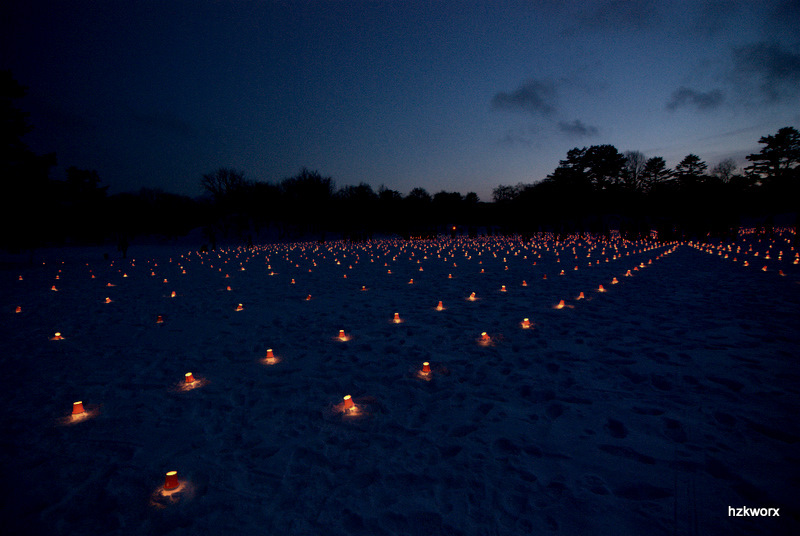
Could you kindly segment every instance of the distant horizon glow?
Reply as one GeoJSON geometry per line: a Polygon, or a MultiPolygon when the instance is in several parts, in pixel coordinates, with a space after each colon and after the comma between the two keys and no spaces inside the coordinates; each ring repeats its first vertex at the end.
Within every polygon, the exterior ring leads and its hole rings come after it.
{"type": "Polygon", "coordinates": [[[800,127],[800,22],[800,6],[795,2],[649,2],[590,1],[572,5],[546,1],[407,3],[309,0],[293,3],[270,1],[249,3],[174,0],[141,4],[112,0],[96,3],[56,3],[40,0],[12,0],[2,33],[2,69],[8,69],[29,94],[14,104],[28,114],[33,130],[23,139],[37,154],[55,152],[59,162],[51,177],[61,180],[67,167],[96,170],[111,194],[153,188],[194,197],[201,195],[200,176],[225,166],[242,170],[248,179],[275,183],[306,168],[332,178],[338,187],[368,183],[375,191],[382,185],[405,195],[417,186],[435,192],[476,192],[482,201],[490,201],[493,187],[544,180],[571,148],[605,144],[664,158],[670,168],[691,152],[711,166],[728,157],[745,166],[745,156],[759,150],[758,139],[786,126],[800,127]]]}

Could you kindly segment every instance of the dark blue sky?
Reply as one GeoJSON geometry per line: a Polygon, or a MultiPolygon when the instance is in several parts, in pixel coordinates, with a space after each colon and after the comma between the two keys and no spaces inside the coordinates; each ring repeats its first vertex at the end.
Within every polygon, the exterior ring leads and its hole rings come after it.
{"type": "Polygon", "coordinates": [[[430,191],[475,191],[486,201],[496,185],[541,181],[572,148],[605,143],[666,158],[671,167],[690,151],[712,165],[729,156],[744,164],[744,155],[758,151],[758,138],[786,126],[800,126],[800,1],[788,1],[574,1],[398,2],[324,1],[62,1],[12,0],[8,19],[1,23],[2,63],[30,92],[18,105],[29,112],[35,130],[25,138],[34,151],[58,153],[57,179],[69,165],[96,170],[112,193],[150,187],[191,195],[199,195],[199,176],[222,166],[239,167],[250,179],[276,181],[296,173],[303,166],[333,177],[339,186],[363,182],[407,192],[418,185],[430,191]]]}

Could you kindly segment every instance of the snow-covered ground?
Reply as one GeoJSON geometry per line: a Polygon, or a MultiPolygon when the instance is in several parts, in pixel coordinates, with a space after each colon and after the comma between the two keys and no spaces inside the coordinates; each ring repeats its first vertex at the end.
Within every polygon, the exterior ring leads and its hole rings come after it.
{"type": "Polygon", "coordinates": [[[697,243],[658,244],[576,239],[520,241],[501,239],[272,245],[199,254],[188,249],[132,247],[128,259],[105,259],[98,248],[47,250],[33,267],[7,267],[0,272],[2,395],[0,533],[64,535],[148,534],[467,535],[563,534],[734,535],[800,533],[800,371],[800,273],[790,231],[769,239],[745,233],[728,250],[697,243]],[[744,507],[779,508],[780,517],[733,517],[728,509],[744,507]],[[165,472],[178,471],[179,490],[164,492],[165,472]],[[343,413],[343,396],[351,395],[357,409],[343,413]],[[85,414],[70,416],[75,401],[83,401],[85,414]],[[431,375],[419,375],[423,362],[430,362],[431,375]],[[185,373],[192,372],[197,382],[186,386],[185,373]],[[264,362],[270,348],[278,363],[264,362]]]}

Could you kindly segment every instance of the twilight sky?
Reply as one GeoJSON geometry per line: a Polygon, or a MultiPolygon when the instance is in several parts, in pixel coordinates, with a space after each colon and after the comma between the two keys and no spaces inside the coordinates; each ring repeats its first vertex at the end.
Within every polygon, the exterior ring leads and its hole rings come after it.
{"type": "Polygon", "coordinates": [[[35,152],[57,152],[59,166],[52,175],[60,179],[66,166],[95,169],[113,194],[145,186],[193,196],[200,194],[199,176],[223,166],[241,168],[249,179],[275,181],[294,174],[303,166],[334,178],[338,186],[367,182],[377,189],[381,184],[405,194],[418,185],[430,191],[474,191],[486,202],[497,185],[541,181],[573,147],[606,144],[665,158],[671,167],[687,154],[696,153],[710,165],[730,156],[742,165],[744,155],[758,151],[758,138],[786,126],[800,126],[800,1],[781,1],[443,1],[364,1],[132,0],[72,1],[12,0],[0,28],[0,69],[8,69],[30,91],[17,105],[27,111],[35,130],[24,138],[35,152]]]}

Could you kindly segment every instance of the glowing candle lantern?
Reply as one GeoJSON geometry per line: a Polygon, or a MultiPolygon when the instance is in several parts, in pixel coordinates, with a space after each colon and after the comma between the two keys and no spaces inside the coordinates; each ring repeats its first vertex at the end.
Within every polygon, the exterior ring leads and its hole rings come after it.
{"type": "Polygon", "coordinates": [[[443,303],[442,301],[439,301],[436,307],[437,312],[438,311],[440,311],[444,310],[443,303]]]}
{"type": "Polygon", "coordinates": [[[743,266],[749,266],[749,262],[748,261],[744,261],[743,266]]]}
{"type": "Polygon", "coordinates": [[[481,335],[481,342],[487,343],[488,342],[491,340],[490,336],[486,333],[488,332],[482,332],[481,335]]]}
{"type": "Polygon", "coordinates": [[[177,471],[170,471],[166,473],[165,477],[164,490],[172,490],[178,488],[179,484],[177,475],[177,471]]]}
{"type": "Polygon", "coordinates": [[[295,279],[291,279],[290,285],[291,284],[293,285],[296,284],[295,281],[295,279]]]}
{"type": "Polygon", "coordinates": [[[528,286],[526,281],[524,279],[522,282],[522,286],[525,287],[527,287],[528,286]]]}
{"type": "Polygon", "coordinates": [[[361,289],[361,291],[367,291],[367,290],[366,286],[362,286],[361,289]]]}
{"type": "Polygon", "coordinates": [[[54,284],[51,288],[51,291],[57,291],[57,289],[55,285],[54,284]]]}
{"type": "Polygon", "coordinates": [[[241,303],[237,305],[236,310],[237,311],[243,311],[243,303],[242,305],[241,303]]]}
{"type": "Polygon", "coordinates": [[[615,276],[612,280],[612,284],[618,284],[618,281],[616,277],[615,276]]]}
{"type": "Polygon", "coordinates": [[[781,276],[785,276],[785,273],[781,270],[779,270],[779,275],[781,276]]]}
{"type": "Polygon", "coordinates": [[[531,325],[531,324],[528,318],[524,318],[521,324],[522,328],[525,329],[529,329],[531,325]]]}
{"type": "Polygon", "coordinates": [[[585,298],[584,293],[585,292],[580,292],[579,297],[578,295],[577,300],[580,300],[585,298]]]}
{"type": "Polygon", "coordinates": [[[413,285],[414,283],[413,277],[412,279],[410,279],[408,283],[409,285],[413,285]]]}
{"type": "Polygon", "coordinates": [[[627,270],[626,275],[625,273],[625,277],[630,277],[631,275],[632,277],[631,270],[627,270]]]}
{"type": "MultiPolygon", "coordinates": [[[[22,311],[21,306],[17,306],[15,310],[16,313],[21,313],[22,311]]],[[[440,303],[441,305],[441,302],[440,303]]]]}
{"type": "Polygon", "coordinates": [[[431,372],[431,370],[429,362],[424,362],[421,370],[422,374],[430,374],[431,372]]]}
{"type": "Polygon", "coordinates": [[[762,271],[765,272],[767,271],[767,266],[765,266],[767,265],[763,266],[762,271]]]}
{"type": "Polygon", "coordinates": [[[226,291],[230,291],[232,290],[230,286],[227,286],[226,289],[226,291]]]}
{"type": "Polygon", "coordinates": [[[188,384],[194,383],[196,381],[194,377],[192,372],[187,372],[185,375],[185,383],[188,384]]]}
{"type": "Polygon", "coordinates": [[[448,279],[452,279],[452,274],[448,274],[448,279]]]}
{"type": "Polygon", "coordinates": [[[500,291],[503,292],[507,292],[505,285],[502,285],[500,291]]]}
{"type": "Polygon", "coordinates": [[[309,301],[312,299],[312,295],[308,294],[310,295],[307,295],[306,299],[304,300],[309,301]]]}
{"type": "Polygon", "coordinates": [[[23,276],[21,275],[19,275],[18,279],[19,281],[23,281],[23,276]]]}
{"type": "Polygon", "coordinates": [[[343,410],[346,412],[351,410],[355,408],[355,405],[352,399],[351,395],[347,395],[343,397],[343,410]]]}
{"type": "Polygon", "coordinates": [[[158,315],[156,321],[156,323],[161,324],[164,322],[163,316],[162,315],[158,315]]]}
{"type": "Polygon", "coordinates": [[[73,406],[72,415],[80,415],[86,412],[85,411],[82,401],[78,401],[73,403],[73,406]]]}
{"type": "Polygon", "coordinates": [[[547,278],[547,274],[543,274],[543,280],[546,280],[547,278]]]}
{"type": "Polygon", "coordinates": [[[344,330],[339,330],[339,333],[338,338],[343,341],[347,340],[347,337],[344,330]]]}
{"type": "Polygon", "coordinates": [[[107,304],[112,302],[113,301],[109,298],[111,297],[106,297],[105,299],[105,303],[107,304]]]}
{"type": "Polygon", "coordinates": [[[399,316],[399,313],[394,313],[393,323],[400,323],[402,322],[399,316]]]}
{"type": "Polygon", "coordinates": [[[469,301],[475,301],[477,299],[475,293],[476,292],[472,292],[468,298],[469,301]]]}
{"type": "Polygon", "coordinates": [[[172,291],[170,296],[171,298],[175,298],[176,296],[176,292],[174,291],[172,291]]]}
{"type": "Polygon", "coordinates": [[[60,332],[55,332],[53,337],[50,339],[55,341],[62,340],[63,340],[63,337],[60,332]]]}
{"type": "Polygon", "coordinates": [[[604,285],[599,285],[598,292],[606,292],[606,291],[603,286],[604,285]]]}
{"type": "Polygon", "coordinates": [[[277,359],[274,355],[272,349],[267,349],[265,360],[266,363],[270,365],[276,364],[278,360],[277,359]]]}
{"type": "Polygon", "coordinates": [[[562,299],[555,308],[558,309],[563,309],[565,306],[565,301],[562,299]]]}

